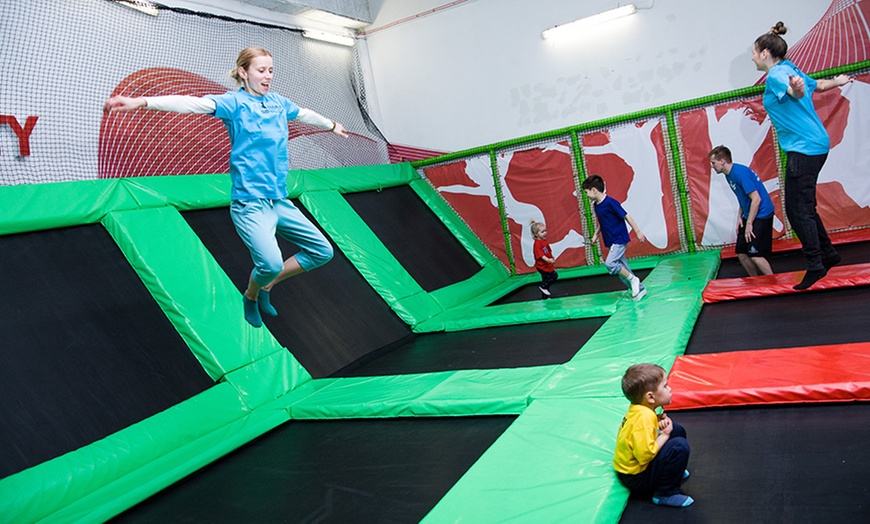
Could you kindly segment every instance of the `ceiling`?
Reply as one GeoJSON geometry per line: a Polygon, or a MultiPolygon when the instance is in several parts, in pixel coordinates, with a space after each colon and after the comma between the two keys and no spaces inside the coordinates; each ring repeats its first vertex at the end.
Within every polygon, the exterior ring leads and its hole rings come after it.
{"type": "Polygon", "coordinates": [[[328,26],[353,30],[364,28],[371,24],[373,20],[370,11],[368,0],[175,0],[162,0],[163,4],[174,7],[182,7],[198,11],[210,12],[215,14],[242,15],[247,18],[263,21],[270,19],[275,22],[293,25],[300,20],[304,22],[309,21],[319,26],[328,26]]]}

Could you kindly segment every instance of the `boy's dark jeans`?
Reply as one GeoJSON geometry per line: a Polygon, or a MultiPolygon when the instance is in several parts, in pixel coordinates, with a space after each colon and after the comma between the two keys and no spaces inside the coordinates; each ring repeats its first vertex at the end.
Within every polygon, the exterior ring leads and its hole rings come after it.
{"type": "Polygon", "coordinates": [[[673,421],[673,429],[670,437],[644,471],[635,475],[630,475],[617,472],[617,475],[621,482],[635,494],[646,497],[652,496],[659,497],[664,497],[678,494],[684,473],[689,459],[690,451],[685,429],[677,423],[673,421]]]}
{"type": "Polygon", "coordinates": [[[827,158],[827,154],[810,156],[790,151],[787,155],[785,190],[785,211],[792,228],[801,242],[803,254],[806,260],[806,270],[811,271],[823,271],[823,260],[829,260],[837,256],[820,217],[817,212],[816,187],[819,174],[827,158]]]}

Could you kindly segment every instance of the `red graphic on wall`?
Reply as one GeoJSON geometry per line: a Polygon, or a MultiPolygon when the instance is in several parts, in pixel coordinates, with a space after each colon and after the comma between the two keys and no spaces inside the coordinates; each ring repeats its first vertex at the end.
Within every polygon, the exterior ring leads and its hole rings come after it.
{"type": "MultiPolygon", "coordinates": [[[[222,121],[211,116],[195,114],[181,114],[159,111],[135,111],[135,112],[105,114],[101,122],[98,155],[98,178],[105,178],[210,173],[228,173],[230,145],[226,129],[222,121]]],[[[201,96],[226,92],[226,87],[186,71],[167,68],[151,68],[136,72],[123,80],[111,94],[131,97],[177,95],[201,96]]]]}
{"type": "Polygon", "coordinates": [[[6,125],[10,127],[18,140],[18,156],[30,156],[30,136],[38,120],[39,116],[28,116],[23,127],[14,115],[0,115],[0,126],[6,125]]]}
{"type": "Polygon", "coordinates": [[[869,166],[870,147],[866,139],[870,129],[870,73],[857,76],[855,81],[841,88],[832,89],[822,93],[814,93],[813,100],[818,114],[829,134],[831,141],[831,150],[819,177],[817,189],[818,210],[827,230],[833,230],[870,226],[870,180],[867,176],[869,166]]]}
{"type": "MultiPolygon", "coordinates": [[[[707,155],[713,147],[723,145],[731,149],[734,163],[746,165],[756,173],[768,189],[779,224],[783,224],[782,194],[779,185],[779,173],[776,160],[777,151],[774,145],[773,134],[760,97],[751,99],[705,107],[683,112],[677,116],[682,140],[684,168],[691,204],[695,244],[707,246],[722,245],[736,241],[737,216],[740,212],[736,198],[724,179],[725,175],[714,173],[707,155]],[[727,228],[728,238],[724,238],[726,231],[712,231],[712,227],[708,228],[708,220],[712,214],[723,224],[722,228],[727,228]],[[718,194],[711,189],[715,186],[719,188],[718,194]]],[[[774,231],[774,238],[779,238],[787,232],[781,227],[774,231]]]]}
{"type": "MultiPolygon", "coordinates": [[[[736,199],[717,178],[722,176],[712,172],[706,155],[714,145],[727,145],[732,151],[734,162],[747,165],[756,172],[768,188],[776,210],[774,238],[782,237],[786,232],[781,226],[784,222],[784,188],[779,187],[780,172],[776,160],[777,150],[774,145],[772,127],[762,104],[761,97],[705,107],[683,112],[678,115],[687,182],[691,204],[695,240],[698,245],[713,246],[731,244],[736,240],[736,199]],[[728,222],[730,237],[726,239],[721,230],[710,224],[715,221],[728,222]]],[[[846,86],[813,95],[814,105],[831,138],[831,149],[818,180],[817,193],[817,208],[827,230],[837,230],[870,226],[870,182],[864,174],[870,167],[868,146],[865,138],[870,131],[870,75],[864,74],[846,86]]]]}
{"type": "Polygon", "coordinates": [[[803,71],[814,72],[864,61],[870,59],[870,29],[866,23],[870,18],[870,2],[858,0],[834,0],[820,20],[808,33],[789,49],[787,57],[803,71]]]}
{"type": "Polygon", "coordinates": [[[530,229],[530,220],[544,221],[548,231],[547,240],[552,246],[557,268],[574,267],[586,264],[586,254],[572,158],[568,142],[564,141],[547,147],[499,154],[500,165],[507,163],[506,172],[500,173],[503,178],[504,194],[503,198],[508,218],[511,245],[516,272],[521,274],[534,272],[533,239],[530,229]]]}
{"type": "Polygon", "coordinates": [[[620,202],[647,238],[645,243],[638,242],[634,233],[630,233],[631,240],[627,249],[627,256],[633,257],[666,253],[681,250],[681,245],[673,187],[671,183],[662,123],[657,119],[586,134],[581,137],[587,176],[597,174],[605,180],[607,194],[620,202]]]}
{"type": "MultiPolygon", "coordinates": [[[[210,115],[141,111],[105,114],[101,122],[98,152],[98,178],[192,174],[228,173],[229,169],[230,144],[226,129],[222,121],[210,115]]],[[[136,72],[123,80],[112,94],[133,97],[174,95],[203,96],[209,94],[224,94],[228,89],[217,83],[186,71],[169,68],[151,68],[136,72]]],[[[310,126],[296,121],[289,121],[289,141],[302,136],[316,137],[316,145],[340,165],[362,165],[380,163],[382,156],[377,143],[370,138],[350,132],[350,140],[335,136],[328,130],[310,126]]]]}

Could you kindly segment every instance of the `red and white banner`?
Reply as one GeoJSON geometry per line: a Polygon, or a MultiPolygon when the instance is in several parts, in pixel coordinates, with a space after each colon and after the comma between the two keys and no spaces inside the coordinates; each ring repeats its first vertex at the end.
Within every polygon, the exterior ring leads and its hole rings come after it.
{"type": "Polygon", "coordinates": [[[870,74],[861,74],[855,81],[844,86],[814,95],[814,102],[818,113],[830,135],[832,148],[819,177],[817,191],[819,213],[827,230],[833,230],[870,226],[870,156],[870,143],[867,139],[870,134],[870,74]]]}
{"type": "Polygon", "coordinates": [[[738,217],[740,210],[738,202],[724,176],[713,171],[707,155],[713,147],[723,145],[731,149],[733,162],[747,166],[755,172],[764,183],[775,207],[774,238],[778,238],[786,234],[783,219],[783,211],[778,170],[772,128],[759,98],[705,107],[680,113],[677,118],[682,139],[683,165],[691,202],[694,238],[698,246],[718,246],[735,243],[738,217]]]}
{"type": "Polygon", "coordinates": [[[668,154],[662,120],[653,119],[582,135],[581,140],[587,176],[599,174],[605,181],[607,194],[619,201],[647,238],[644,244],[637,242],[635,233],[631,232],[632,241],[627,248],[627,256],[632,257],[673,252],[681,249],[681,244],[673,186],[671,182],[668,161],[668,154]]]}
{"type": "Polygon", "coordinates": [[[533,239],[530,226],[532,220],[545,222],[548,232],[547,240],[551,244],[557,267],[574,267],[586,264],[585,242],[577,192],[577,186],[569,141],[560,141],[529,150],[499,153],[497,159],[499,175],[502,182],[502,194],[510,232],[510,239],[516,271],[520,274],[534,272],[533,239]]]}
{"type": "MultiPolygon", "coordinates": [[[[724,179],[711,168],[707,155],[713,146],[724,145],[731,149],[734,162],[747,165],[756,172],[765,184],[775,206],[774,239],[785,235],[782,191],[770,121],[759,97],[746,100],[701,108],[683,112],[677,116],[681,136],[684,167],[691,203],[695,241],[698,246],[722,246],[736,242],[737,201],[724,179]]],[[[870,226],[870,145],[865,138],[870,132],[870,75],[864,74],[846,86],[814,94],[814,104],[831,138],[831,149],[826,163],[820,174],[817,187],[818,211],[827,229],[834,230],[870,226]]]]}

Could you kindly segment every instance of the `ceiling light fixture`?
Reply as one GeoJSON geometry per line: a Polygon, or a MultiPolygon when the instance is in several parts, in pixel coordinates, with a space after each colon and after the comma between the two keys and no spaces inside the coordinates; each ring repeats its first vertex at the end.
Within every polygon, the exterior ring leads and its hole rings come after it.
{"type": "Polygon", "coordinates": [[[321,31],[309,30],[304,30],[302,34],[307,38],[323,41],[341,45],[350,47],[354,46],[355,42],[354,38],[321,31]]]}
{"type": "Polygon", "coordinates": [[[633,14],[637,11],[635,4],[628,4],[623,6],[580,19],[564,24],[555,26],[540,33],[544,39],[552,39],[575,35],[594,26],[619,18],[633,14]]]}
{"type": "Polygon", "coordinates": [[[116,3],[136,10],[149,15],[154,16],[158,16],[158,7],[152,2],[145,0],[112,0],[116,3]]]}

